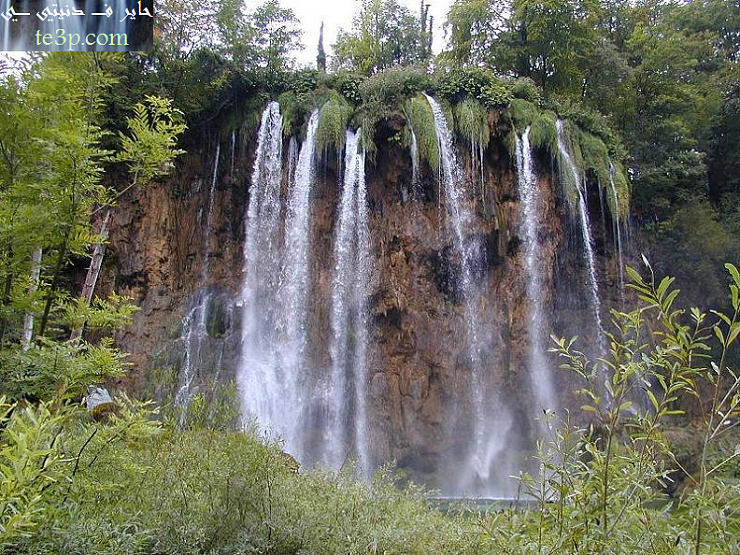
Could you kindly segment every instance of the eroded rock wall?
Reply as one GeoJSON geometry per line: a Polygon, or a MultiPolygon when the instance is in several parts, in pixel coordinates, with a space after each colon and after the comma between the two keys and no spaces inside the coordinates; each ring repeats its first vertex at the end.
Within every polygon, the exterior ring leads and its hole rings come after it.
{"type": "MultiPolygon", "coordinates": [[[[421,188],[413,190],[411,158],[407,149],[388,139],[400,130],[402,122],[389,120],[378,127],[376,160],[366,168],[374,258],[371,282],[371,346],[368,381],[371,455],[376,463],[392,460],[421,476],[432,475],[462,448],[471,412],[464,395],[471,372],[465,344],[465,310],[455,286],[455,254],[436,175],[426,166],[421,167],[421,188]]],[[[253,136],[231,141],[213,137],[188,150],[172,178],[125,195],[116,210],[101,288],[129,295],[140,308],[133,325],[118,336],[118,344],[130,354],[131,369],[127,386],[160,397],[173,392],[181,383],[185,351],[184,322],[194,307],[208,299],[208,335],[200,346],[196,382],[215,377],[223,382],[234,379],[238,370],[241,334],[239,297],[243,276],[244,218],[248,201],[254,148],[253,136]],[[221,141],[210,234],[205,228],[217,140],[221,141]]],[[[528,353],[528,316],[521,208],[515,162],[502,141],[495,135],[484,154],[483,178],[462,144],[458,149],[467,174],[468,202],[477,216],[470,232],[484,249],[483,264],[475,269],[475,279],[485,292],[480,309],[487,386],[506,402],[507,442],[514,451],[530,447],[536,413],[527,367],[528,353]]],[[[594,343],[594,325],[585,289],[585,277],[578,231],[561,198],[549,155],[538,151],[536,159],[538,182],[546,208],[539,233],[542,256],[540,264],[549,327],[555,334],[580,335],[586,345],[594,343]]],[[[333,235],[340,191],[338,157],[331,153],[321,161],[312,198],[312,282],[310,372],[330,368],[329,349],[333,235]]],[[[612,246],[600,223],[596,227],[602,290],[614,297],[612,246]]],[[[571,393],[572,381],[551,361],[557,389],[565,406],[579,406],[571,393]]],[[[602,214],[593,213],[593,222],[601,222],[602,214]]]]}

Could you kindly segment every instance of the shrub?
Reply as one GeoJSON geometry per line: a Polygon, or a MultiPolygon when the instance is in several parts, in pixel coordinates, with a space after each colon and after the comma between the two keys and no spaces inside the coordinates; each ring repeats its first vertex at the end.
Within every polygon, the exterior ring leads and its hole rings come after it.
{"type": "Polygon", "coordinates": [[[277,100],[280,105],[281,112],[283,116],[283,130],[286,137],[297,134],[298,127],[309,119],[311,113],[320,103],[318,93],[314,91],[298,94],[291,92],[287,92],[280,95],[277,100]]]}
{"type": "Polygon", "coordinates": [[[611,178],[610,189],[608,192],[608,202],[610,213],[615,217],[622,221],[627,221],[629,217],[631,201],[631,187],[622,165],[616,161],[612,161],[611,166],[611,178]]]}
{"type": "Polygon", "coordinates": [[[537,500],[537,511],[528,514],[502,513],[488,529],[499,552],[568,553],[645,553],[647,545],[653,553],[734,553],[740,545],[736,532],[740,523],[738,512],[740,487],[719,476],[717,471],[735,459],[737,452],[734,448],[714,456],[711,447],[728,426],[735,426],[725,418],[740,406],[740,378],[726,365],[728,352],[740,335],[740,272],[729,263],[731,311],[711,319],[696,308],[688,312],[675,308],[678,291],[672,288],[673,278],[657,280],[648,264],[649,278],[643,279],[634,269],[628,269],[631,289],[639,296],[640,306],[629,312],[612,311],[613,333],[606,333],[611,348],[600,360],[591,360],[575,348],[575,341],[553,338],[564,369],[575,374],[587,385],[581,389],[586,413],[593,415],[588,428],[576,426],[566,412],[560,424],[551,416],[546,420],[553,438],[540,447],[538,476],[524,475],[525,493],[537,500]],[[708,402],[694,432],[700,435],[699,470],[692,475],[680,465],[663,431],[675,418],[683,416],[682,407],[686,397],[695,397],[708,385],[714,400],[708,402]],[[669,502],[661,491],[677,472],[693,483],[690,494],[669,502]],[[709,455],[713,455],[715,466],[708,466],[709,455]],[[639,408],[643,397],[649,409],[639,408]]]}
{"type": "Polygon", "coordinates": [[[600,114],[596,111],[580,103],[569,101],[571,100],[561,101],[553,100],[553,109],[559,114],[561,118],[570,120],[576,124],[583,130],[588,132],[602,140],[607,147],[610,153],[615,157],[621,157],[623,150],[617,137],[605,117],[600,114]]]}
{"type": "Polygon", "coordinates": [[[362,99],[366,103],[378,102],[390,106],[395,106],[399,105],[409,98],[429,88],[431,82],[424,69],[412,67],[398,67],[383,71],[365,79],[359,86],[359,92],[362,99]]]}
{"type": "Polygon", "coordinates": [[[583,156],[580,149],[580,131],[577,126],[568,121],[563,121],[563,141],[571,160],[575,167],[570,167],[563,153],[558,149],[556,158],[557,160],[559,181],[569,207],[573,211],[577,211],[580,202],[581,194],[579,187],[583,187],[583,156]]]}
{"type": "Polygon", "coordinates": [[[364,150],[370,163],[374,163],[377,149],[374,141],[376,128],[378,122],[388,115],[388,108],[380,102],[370,102],[372,103],[362,104],[355,114],[352,119],[352,123],[359,131],[359,144],[364,150]]]}
{"type": "Polygon", "coordinates": [[[528,101],[519,99],[513,99],[508,110],[509,114],[515,125],[520,130],[522,130],[528,126],[532,125],[539,116],[539,110],[535,105],[528,101]]]}
{"type": "Polygon", "coordinates": [[[459,102],[466,97],[478,100],[488,107],[501,106],[507,105],[513,99],[508,83],[494,75],[490,70],[474,67],[464,67],[438,73],[435,77],[436,85],[435,90],[437,95],[453,103],[459,102]]]}
{"type": "Polygon", "coordinates": [[[525,100],[537,105],[541,104],[541,91],[532,79],[524,77],[514,79],[510,86],[511,93],[515,99],[516,98],[525,100]]]}
{"type": "Polygon", "coordinates": [[[307,93],[314,90],[318,87],[321,74],[315,69],[304,68],[295,71],[275,72],[267,72],[262,78],[265,88],[275,94],[280,94],[286,92],[291,92],[297,95],[307,93]]]}
{"type": "Polygon", "coordinates": [[[357,104],[362,101],[362,97],[360,93],[360,87],[365,78],[363,75],[357,73],[345,71],[342,71],[326,76],[326,86],[337,91],[349,101],[357,104]]]}
{"type": "Polygon", "coordinates": [[[56,442],[65,416],[65,411],[53,411],[52,402],[20,408],[15,404],[7,404],[5,397],[0,397],[0,551],[13,545],[22,538],[31,536],[35,528],[45,521],[51,504],[44,491],[58,484],[64,477],[62,457],[57,448],[56,442]]]}
{"type": "Polygon", "coordinates": [[[606,146],[601,139],[583,130],[580,134],[580,149],[583,156],[583,167],[584,171],[593,171],[601,188],[608,190],[611,177],[610,172],[610,160],[608,151],[606,146]]]}
{"type": "Polygon", "coordinates": [[[514,98],[508,86],[502,82],[494,82],[484,86],[477,98],[487,107],[497,107],[508,106],[514,98]]]}
{"type": "Polygon", "coordinates": [[[490,140],[490,129],[488,123],[488,112],[481,103],[476,100],[470,99],[466,99],[454,106],[455,123],[458,132],[469,145],[474,146],[487,147],[490,140]]]}
{"type": "Polygon", "coordinates": [[[335,91],[330,91],[329,98],[322,106],[320,112],[318,126],[316,133],[317,151],[325,153],[332,149],[338,153],[342,150],[346,137],[347,126],[353,111],[352,106],[340,95],[335,91]]]}
{"type": "Polygon", "coordinates": [[[532,147],[545,149],[555,156],[557,152],[557,133],[556,124],[557,116],[552,112],[548,111],[538,115],[531,125],[529,137],[532,147]]]}
{"type": "Polygon", "coordinates": [[[439,148],[432,109],[427,100],[424,96],[418,95],[405,103],[403,109],[407,122],[407,133],[406,142],[410,145],[410,132],[412,129],[416,138],[420,160],[426,161],[432,170],[436,172],[439,166],[439,148]]]}

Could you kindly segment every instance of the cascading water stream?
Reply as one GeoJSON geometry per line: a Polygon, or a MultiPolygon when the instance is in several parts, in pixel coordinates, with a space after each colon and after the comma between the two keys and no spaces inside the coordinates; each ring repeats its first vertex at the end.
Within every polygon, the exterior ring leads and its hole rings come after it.
{"type": "Polygon", "coordinates": [[[212,230],[212,224],[215,207],[217,178],[219,165],[220,151],[220,142],[217,142],[216,149],[214,156],[214,163],[209,192],[209,202],[205,225],[204,248],[204,254],[205,260],[202,272],[202,277],[201,281],[205,283],[210,273],[211,250],[210,246],[212,230]]]}
{"type": "Polygon", "coordinates": [[[473,215],[466,205],[463,190],[463,171],[458,163],[454,152],[452,135],[441,107],[432,97],[425,95],[432,109],[440,154],[440,179],[444,193],[448,221],[452,226],[455,255],[460,258],[457,279],[457,288],[463,298],[467,328],[467,348],[471,371],[469,398],[473,415],[471,430],[472,437],[465,468],[457,486],[458,490],[476,490],[468,493],[482,494],[489,493],[492,481],[507,480],[508,474],[501,464],[494,465],[505,448],[504,438],[511,420],[508,411],[487,387],[485,377],[486,369],[483,361],[481,324],[477,308],[480,304],[480,292],[473,279],[474,265],[480,264],[480,245],[469,233],[473,225],[473,215]]]}
{"type": "Polygon", "coordinates": [[[530,309],[528,317],[529,347],[529,372],[533,393],[538,404],[537,414],[541,416],[543,409],[557,410],[557,398],[553,384],[553,380],[546,353],[545,321],[541,262],[542,256],[538,235],[542,222],[541,215],[544,209],[533,164],[532,149],[529,140],[530,127],[527,127],[522,136],[516,138],[516,156],[519,188],[522,204],[525,244],[525,267],[527,279],[527,293],[530,303],[530,309]]]}
{"type": "Polygon", "coordinates": [[[301,147],[293,180],[290,187],[285,224],[285,254],[281,277],[280,293],[282,298],[285,330],[285,343],[282,347],[288,355],[286,363],[294,374],[291,378],[293,387],[297,385],[296,380],[304,364],[307,344],[307,308],[310,291],[310,238],[311,222],[310,197],[315,179],[316,151],[316,135],[319,118],[319,110],[314,110],[309,119],[306,138],[301,147]]]}
{"type": "Polygon", "coordinates": [[[615,243],[617,247],[619,280],[619,284],[620,306],[624,306],[625,283],[624,264],[621,224],[621,212],[622,208],[620,205],[615,182],[616,169],[610,160],[609,176],[611,192],[613,196],[614,206],[614,214],[612,214],[613,232],[615,243]]]}
{"type": "MultiPolygon", "coordinates": [[[[247,211],[244,253],[244,279],[241,298],[243,309],[241,366],[237,377],[242,394],[245,414],[255,419],[260,427],[285,440],[287,448],[297,456],[301,456],[300,419],[302,399],[299,382],[303,353],[300,335],[302,320],[298,326],[290,323],[295,318],[300,318],[300,314],[292,312],[290,302],[295,302],[294,297],[286,298],[286,293],[293,295],[306,284],[305,279],[299,283],[290,282],[290,277],[306,275],[291,270],[289,257],[284,256],[283,231],[281,224],[282,142],[283,121],[278,103],[270,102],[263,112],[258,137],[247,211]]],[[[290,183],[290,200],[288,222],[295,224],[296,202],[307,208],[308,197],[303,190],[310,191],[310,171],[302,183],[290,183]]],[[[310,135],[304,145],[310,165],[313,157],[310,135]]],[[[291,242],[295,239],[295,229],[291,233],[291,242]]],[[[302,253],[307,256],[307,246],[302,253]]],[[[307,263],[305,256],[300,261],[307,263]]]]}
{"type": "MultiPolygon", "coordinates": [[[[180,384],[175,399],[175,403],[180,409],[180,425],[184,424],[188,406],[192,396],[192,383],[199,369],[203,363],[201,352],[204,341],[208,338],[207,321],[208,306],[212,295],[203,292],[198,298],[196,303],[183,320],[183,330],[182,334],[184,346],[183,363],[180,374],[180,384]]],[[[205,231],[203,241],[204,262],[201,270],[200,281],[201,285],[207,285],[210,272],[210,265],[211,251],[210,246],[211,230],[216,200],[216,188],[220,154],[220,142],[217,141],[214,156],[214,162],[210,184],[208,207],[204,227],[205,231]]]]}
{"type": "Polygon", "coordinates": [[[236,131],[232,129],[231,138],[231,145],[230,168],[230,174],[229,172],[230,179],[233,179],[235,159],[236,135],[236,131]]]}
{"type": "Polygon", "coordinates": [[[410,129],[410,147],[412,163],[412,199],[417,199],[420,188],[421,188],[419,168],[420,164],[420,157],[417,138],[413,129],[410,129]]]}
{"type": "Polygon", "coordinates": [[[337,470],[342,466],[348,454],[353,453],[357,458],[362,471],[367,477],[370,473],[367,440],[366,394],[368,335],[367,306],[368,284],[371,268],[365,176],[365,154],[359,147],[359,134],[348,130],[345,145],[345,170],[334,242],[334,268],[332,285],[331,338],[330,351],[332,362],[330,381],[327,385],[327,406],[328,420],[326,440],[326,465],[337,470]]]}
{"type": "Polygon", "coordinates": [[[603,330],[601,318],[601,305],[597,274],[596,258],[594,249],[592,231],[588,210],[585,186],[579,169],[574,162],[566,146],[562,120],[556,121],[558,147],[561,161],[565,163],[566,168],[574,182],[579,196],[578,206],[585,261],[587,268],[587,276],[589,284],[592,308],[598,339],[598,355],[603,357],[606,353],[603,335],[603,330]]]}
{"type": "Polygon", "coordinates": [[[372,268],[372,249],[369,225],[369,213],[365,175],[365,153],[363,149],[356,155],[357,219],[356,225],[357,241],[357,257],[354,299],[355,303],[354,319],[355,329],[354,384],[355,406],[355,434],[360,467],[366,477],[370,477],[372,468],[369,456],[367,406],[367,395],[370,317],[368,307],[371,290],[370,283],[372,268]]]}
{"type": "Polygon", "coordinates": [[[289,141],[288,156],[288,181],[292,184],[294,177],[296,168],[298,163],[298,159],[299,153],[298,143],[295,136],[291,136],[289,141]]]}

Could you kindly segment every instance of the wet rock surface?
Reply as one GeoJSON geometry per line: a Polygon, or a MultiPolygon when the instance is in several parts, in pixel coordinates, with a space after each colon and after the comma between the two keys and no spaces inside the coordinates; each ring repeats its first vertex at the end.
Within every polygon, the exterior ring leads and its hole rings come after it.
{"type": "MultiPolygon", "coordinates": [[[[464,339],[467,325],[455,278],[455,255],[436,176],[428,167],[421,167],[421,189],[411,196],[412,161],[406,148],[378,137],[393,135],[395,128],[378,130],[376,162],[367,166],[370,231],[374,257],[370,288],[370,346],[367,378],[369,437],[374,465],[393,460],[423,479],[436,473],[463,443],[469,410],[461,393],[469,384],[470,367],[464,339]],[[449,434],[449,426],[454,414],[458,434],[449,434]]],[[[129,353],[132,367],[124,385],[160,396],[174,393],[182,379],[185,345],[183,328],[188,314],[206,298],[206,332],[198,356],[194,385],[215,378],[224,382],[234,380],[240,363],[244,222],[249,192],[254,146],[252,138],[237,139],[233,152],[228,141],[222,141],[210,233],[204,229],[216,138],[183,156],[175,176],[125,196],[116,209],[100,288],[131,297],[140,308],[132,325],[116,337],[120,347],[129,353]],[[202,270],[208,250],[209,273],[204,283],[202,270]]],[[[487,388],[508,402],[512,424],[506,440],[515,451],[532,445],[531,388],[527,373],[528,325],[521,208],[517,186],[516,163],[495,136],[486,151],[482,180],[461,146],[457,151],[466,170],[469,193],[465,200],[476,215],[471,237],[481,246],[484,263],[474,268],[474,282],[484,290],[480,307],[487,388]]],[[[593,344],[593,319],[588,302],[577,222],[568,213],[553,174],[550,156],[537,152],[538,183],[546,208],[538,235],[542,254],[540,265],[547,315],[554,335],[580,335],[583,345],[593,344]]],[[[308,355],[311,372],[329,368],[330,311],[333,241],[339,195],[337,156],[329,154],[320,164],[312,198],[310,342],[308,355]]],[[[606,310],[616,299],[612,239],[598,235],[598,260],[606,310]]],[[[565,406],[581,406],[571,393],[572,378],[554,369],[556,388],[565,406]]],[[[601,222],[602,214],[594,213],[593,222],[601,222]]]]}

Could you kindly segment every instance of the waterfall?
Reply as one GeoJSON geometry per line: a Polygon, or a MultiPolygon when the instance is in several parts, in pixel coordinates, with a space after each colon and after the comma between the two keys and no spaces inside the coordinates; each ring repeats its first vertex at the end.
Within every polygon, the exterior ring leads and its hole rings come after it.
{"type": "Polygon", "coordinates": [[[214,158],[214,162],[209,192],[208,210],[206,216],[204,242],[204,252],[205,260],[202,272],[202,283],[206,284],[210,271],[210,266],[211,252],[210,243],[212,231],[212,224],[215,207],[217,178],[219,165],[220,151],[220,142],[217,141],[214,158]]]}
{"type": "Polygon", "coordinates": [[[481,292],[473,280],[474,267],[481,264],[481,249],[478,241],[469,234],[474,222],[473,214],[465,202],[463,187],[464,173],[457,161],[453,146],[453,138],[441,107],[432,97],[425,95],[432,109],[440,154],[440,180],[444,193],[448,223],[452,226],[454,250],[459,262],[457,289],[463,299],[466,325],[466,341],[471,373],[469,389],[469,399],[472,411],[472,439],[463,471],[456,489],[474,489],[476,493],[490,493],[492,486],[497,487],[508,478],[508,473],[499,459],[505,449],[504,439],[511,421],[507,410],[493,392],[488,390],[484,375],[488,372],[483,360],[483,334],[477,309],[481,303],[481,292]]]}
{"type": "Polygon", "coordinates": [[[421,187],[420,180],[420,157],[417,138],[413,129],[410,129],[410,147],[412,163],[412,198],[416,199],[418,197],[418,193],[421,187]]]}
{"type": "Polygon", "coordinates": [[[293,181],[295,173],[295,170],[297,166],[299,153],[298,144],[295,136],[291,136],[289,141],[288,158],[288,169],[289,183],[293,181]]]}
{"type": "Polygon", "coordinates": [[[287,449],[299,459],[303,457],[302,419],[306,396],[301,378],[306,369],[308,302],[310,291],[310,197],[314,179],[318,110],[309,119],[307,137],[301,148],[293,178],[289,178],[287,206],[283,229],[281,225],[282,137],[283,120],[278,104],[272,101],[264,111],[259,131],[246,223],[244,284],[242,294],[244,310],[242,352],[242,363],[238,375],[238,382],[243,395],[244,413],[256,419],[259,425],[285,441],[287,449]]]}
{"type": "MultiPolygon", "coordinates": [[[[259,129],[245,224],[244,275],[241,299],[243,307],[242,332],[242,357],[237,379],[241,391],[245,415],[255,419],[260,426],[285,440],[288,448],[298,456],[300,399],[298,382],[303,350],[297,343],[291,320],[300,317],[298,313],[291,313],[284,294],[289,290],[293,292],[305,284],[305,279],[299,283],[291,283],[282,274],[284,266],[290,262],[284,255],[283,230],[281,225],[282,131],[283,120],[278,103],[270,102],[263,112],[259,129]]],[[[307,204],[307,198],[296,201],[294,197],[299,186],[310,187],[310,183],[291,183],[291,214],[295,213],[295,202],[307,204]]],[[[311,150],[310,136],[303,149],[311,150]]],[[[307,159],[311,163],[312,153],[307,159]]]]}
{"type": "Polygon", "coordinates": [[[303,364],[307,342],[307,305],[310,289],[309,267],[310,263],[310,197],[315,177],[316,139],[319,117],[319,111],[315,109],[309,120],[306,139],[301,148],[289,194],[285,227],[285,257],[282,272],[281,295],[283,300],[286,319],[285,324],[290,365],[294,372],[299,372],[303,364]]]}
{"type": "Polygon", "coordinates": [[[602,330],[603,330],[601,319],[601,304],[597,276],[596,258],[594,249],[592,232],[587,203],[586,189],[579,169],[574,162],[565,143],[562,120],[557,120],[556,124],[558,145],[560,160],[564,163],[574,182],[579,196],[578,208],[579,212],[584,257],[587,268],[587,276],[589,284],[592,309],[598,338],[598,356],[604,356],[606,352],[602,330]]]}
{"type": "Polygon", "coordinates": [[[530,127],[527,127],[523,135],[516,137],[516,157],[518,173],[518,181],[522,204],[525,244],[525,267],[527,279],[526,293],[530,303],[530,309],[528,317],[529,349],[529,373],[535,398],[538,404],[537,412],[540,416],[542,409],[556,410],[557,406],[557,398],[553,384],[552,374],[547,360],[546,347],[545,321],[541,262],[543,258],[537,233],[542,225],[541,215],[544,209],[533,164],[532,151],[529,140],[530,127]]]}
{"type": "Polygon", "coordinates": [[[616,170],[612,162],[610,161],[609,175],[611,192],[613,196],[614,206],[614,213],[612,216],[613,236],[617,247],[618,260],[619,283],[620,305],[624,306],[625,283],[623,250],[620,214],[621,210],[615,182],[615,178],[616,170]]]}
{"type": "Polygon", "coordinates": [[[179,423],[181,427],[185,424],[188,407],[192,398],[193,391],[192,387],[194,379],[203,362],[201,354],[203,343],[207,336],[206,316],[209,299],[209,294],[202,294],[197,299],[194,306],[184,317],[182,323],[183,359],[180,371],[180,381],[178,390],[175,397],[175,404],[179,409],[179,423]]]}
{"type": "Polygon", "coordinates": [[[485,146],[483,142],[483,137],[481,136],[478,140],[474,139],[471,141],[470,148],[470,155],[473,166],[473,173],[478,173],[479,180],[476,185],[480,187],[480,199],[482,203],[485,203],[485,171],[484,160],[485,146]]]}
{"type": "Polygon", "coordinates": [[[234,167],[235,161],[236,131],[232,129],[231,138],[231,146],[230,167],[230,171],[229,175],[231,180],[233,180],[234,167]]]}
{"type": "Polygon", "coordinates": [[[359,147],[359,134],[348,130],[346,135],[345,170],[334,242],[334,268],[332,285],[331,336],[330,350],[332,367],[327,393],[328,420],[326,442],[327,465],[336,469],[341,467],[348,454],[354,452],[365,476],[369,476],[370,468],[368,457],[366,399],[368,333],[367,298],[371,264],[371,257],[365,177],[365,154],[359,147]]]}
{"type": "MultiPolygon", "coordinates": [[[[195,304],[182,320],[183,364],[180,373],[180,383],[175,399],[176,406],[180,407],[180,425],[184,424],[188,406],[192,397],[192,383],[202,365],[202,356],[201,352],[204,340],[208,337],[206,322],[208,305],[211,300],[211,294],[206,292],[199,295],[195,304]]],[[[211,254],[210,243],[217,188],[216,190],[220,153],[220,142],[217,141],[214,156],[214,160],[210,182],[208,206],[204,227],[203,244],[204,261],[198,282],[203,286],[207,286],[210,273],[210,262],[211,254]]]]}

